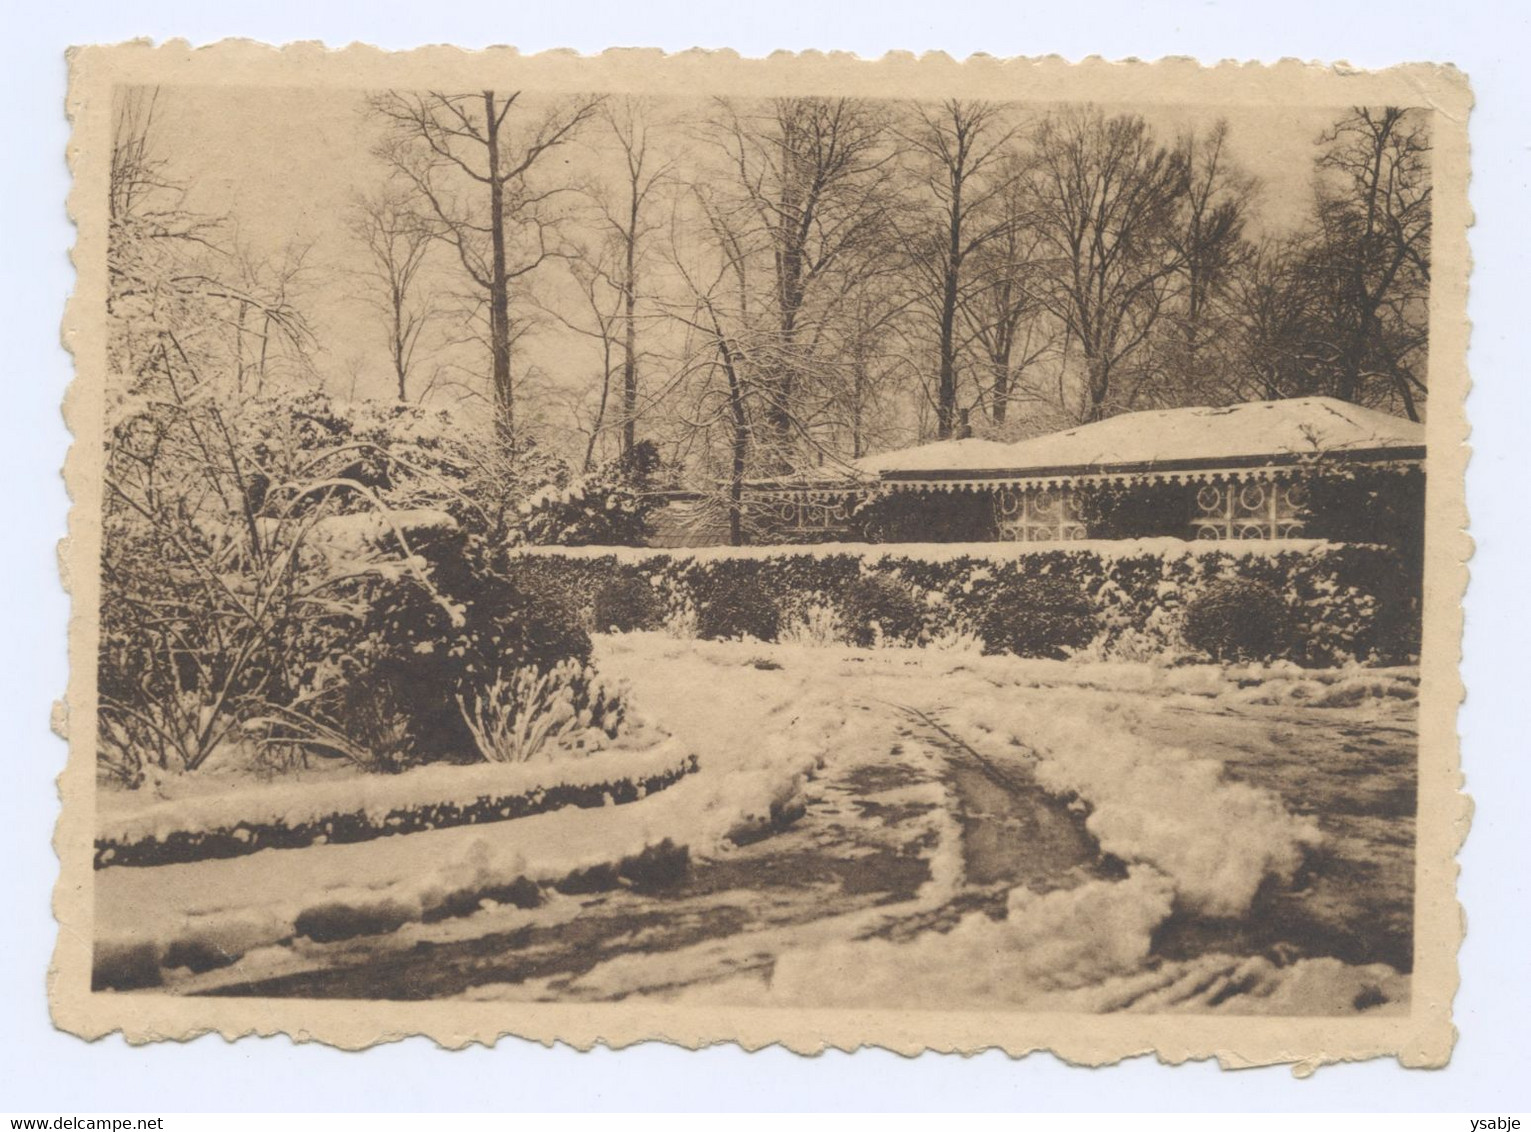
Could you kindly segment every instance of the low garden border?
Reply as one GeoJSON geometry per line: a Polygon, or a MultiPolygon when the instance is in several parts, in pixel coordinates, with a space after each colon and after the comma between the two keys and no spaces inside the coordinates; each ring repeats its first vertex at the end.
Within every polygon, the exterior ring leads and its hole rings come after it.
{"type": "Polygon", "coordinates": [[[485,793],[472,800],[450,800],[392,807],[380,813],[365,807],[313,815],[298,821],[253,819],[198,829],[177,829],[142,835],[97,836],[93,867],[150,867],[241,856],[267,849],[298,849],[320,844],[348,844],[401,834],[518,819],[570,807],[591,808],[632,803],[668,788],[699,768],[696,755],[687,753],[674,759],[668,766],[650,767],[628,776],[614,775],[589,782],[555,782],[502,793],[485,793]]]}

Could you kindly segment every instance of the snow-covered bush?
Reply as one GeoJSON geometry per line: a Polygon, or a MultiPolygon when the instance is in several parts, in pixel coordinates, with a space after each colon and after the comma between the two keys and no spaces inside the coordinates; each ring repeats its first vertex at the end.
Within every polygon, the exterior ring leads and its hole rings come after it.
{"type": "Polygon", "coordinates": [[[1291,651],[1295,630],[1294,619],[1289,605],[1273,587],[1259,580],[1230,578],[1214,582],[1192,599],[1186,607],[1182,632],[1187,643],[1221,661],[1248,660],[1273,660],[1283,658],[1291,651]]]}
{"type": "Polygon", "coordinates": [[[704,639],[728,639],[747,637],[763,641],[776,641],[780,627],[780,612],[776,602],[756,585],[737,577],[719,578],[697,601],[697,634],[704,639]]]}
{"type": "Polygon", "coordinates": [[[989,652],[1006,652],[1019,656],[1061,659],[1088,644],[1095,635],[1097,612],[1077,586],[1062,578],[1043,575],[996,593],[989,601],[980,624],[980,632],[989,652]]]}
{"type": "Polygon", "coordinates": [[[511,541],[533,545],[641,545],[651,532],[650,515],[661,499],[652,492],[652,482],[658,471],[657,448],[649,441],[637,446],[631,455],[577,475],[562,461],[543,457],[542,484],[530,490],[519,506],[520,517],[511,541]]]}
{"type": "MultiPolygon", "coordinates": [[[[522,763],[541,753],[550,739],[574,729],[589,728],[594,717],[588,706],[590,671],[573,662],[564,662],[547,669],[532,664],[496,673],[481,690],[458,694],[454,699],[482,757],[488,762],[522,763]],[[587,705],[583,712],[576,706],[582,692],[587,705]]],[[[599,693],[603,709],[607,706],[604,693],[599,693]]]]}
{"type": "Polygon", "coordinates": [[[139,785],[146,764],[164,772],[194,772],[220,751],[248,746],[247,722],[299,704],[313,691],[314,676],[364,616],[370,594],[402,585],[416,588],[428,602],[439,601],[427,558],[433,540],[457,528],[451,515],[419,507],[420,495],[399,496],[377,467],[363,468],[363,449],[324,398],[316,395],[270,399],[221,396],[179,355],[163,350],[132,396],[114,404],[104,481],[101,630],[98,648],[99,730],[102,771],[125,785],[139,785]]]}
{"type": "Polygon", "coordinates": [[[665,635],[678,640],[695,640],[698,636],[698,614],[695,604],[688,599],[683,599],[670,606],[665,615],[661,627],[665,635]]]}
{"type": "Polygon", "coordinates": [[[844,591],[840,602],[845,634],[849,643],[862,647],[885,643],[908,644],[918,640],[924,626],[925,603],[918,598],[910,587],[896,576],[882,573],[860,574],[844,591]]]}
{"type": "Polygon", "coordinates": [[[933,635],[925,642],[924,647],[939,653],[981,655],[985,650],[984,639],[974,631],[960,628],[948,628],[933,635]]]}
{"type": "Polygon", "coordinates": [[[409,722],[412,761],[461,761],[472,757],[477,745],[455,703],[458,693],[491,683],[500,672],[532,667],[545,673],[565,663],[588,664],[591,639],[569,609],[517,584],[517,580],[498,571],[483,542],[463,536],[439,547],[430,571],[439,601],[417,586],[400,586],[372,596],[358,632],[347,641],[349,671],[334,686],[339,694],[370,694],[389,703],[409,722]]]}
{"type": "Polygon", "coordinates": [[[846,637],[844,624],[839,612],[832,604],[814,603],[797,613],[785,619],[778,638],[781,643],[806,645],[820,647],[844,643],[846,637]]]}
{"type": "Polygon", "coordinates": [[[626,632],[655,629],[661,623],[663,612],[653,584],[635,574],[623,572],[616,575],[595,591],[592,607],[593,627],[598,632],[626,632]]]}

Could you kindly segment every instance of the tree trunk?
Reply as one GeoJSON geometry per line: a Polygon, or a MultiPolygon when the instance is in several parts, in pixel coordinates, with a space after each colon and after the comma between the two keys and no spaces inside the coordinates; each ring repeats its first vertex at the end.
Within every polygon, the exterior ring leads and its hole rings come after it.
{"type": "Polygon", "coordinates": [[[1108,366],[1103,359],[1086,355],[1089,393],[1086,423],[1092,423],[1104,419],[1106,402],[1110,391],[1110,375],[1108,366]]]}
{"type": "Polygon", "coordinates": [[[636,294],[636,250],[640,201],[638,186],[634,183],[630,199],[629,225],[626,235],[626,268],[624,284],[625,326],[623,375],[623,413],[622,454],[630,458],[636,443],[635,427],[638,399],[638,383],[635,318],[636,294]]]}
{"type": "Polygon", "coordinates": [[[1008,400],[1010,391],[1009,382],[1009,360],[1005,357],[993,358],[993,388],[991,398],[991,419],[996,426],[1002,426],[1006,423],[1008,400]]]}
{"type": "Polygon", "coordinates": [[[725,339],[720,336],[718,346],[728,384],[733,431],[732,444],[732,459],[729,489],[729,528],[730,546],[743,546],[742,500],[748,453],[748,422],[741,388],[732,354],[725,339]]]}
{"type": "Polygon", "coordinates": [[[499,145],[495,93],[487,89],[483,93],[486,116],[486,142],[489,172],[491,255],[490,328],[493,390],[496,432],[507,450],[515,447],[515,419],[511,367],[509,312],[509,288],[507,276],[503,205],[503,183],[499,170],[499,145]]]}
{"type": "Polygon", "coordinates": [[[940,318],[940,363],[937,405],[938,440],[950,439],[953,434],[956,414],[956,388],[954,331],[957,312],[962,233],[961,216],[961,173],[953,175],[952,198],[950,203],[948,245],[940,318]]]}
{"type": "Polygon", "coordinates": [[[866,382],[866,365],[859,348],[853,371],[852,426],[852,459],[859,459],[864,455],[863,446],[863,430],[864,402],[866,382]]]}
{"type": "Polygon", "coordinates": [[[407,376],[405,334],[403,326],[403,296],[396,291],[394,301],[393,357],[396,374],[398,398],[402,403],[407,400],[407,376]]]}

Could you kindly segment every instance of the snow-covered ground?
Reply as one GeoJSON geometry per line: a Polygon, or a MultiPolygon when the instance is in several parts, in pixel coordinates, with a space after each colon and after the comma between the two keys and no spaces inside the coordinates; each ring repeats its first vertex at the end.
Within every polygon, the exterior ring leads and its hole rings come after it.
{"type": "Polygon", "coordinates": [[[121,955],[194,942],[240,958],[217,971],[167,973],[180,989],[265,994],[421,994],[560,1000],[641,996],[781,1005],[996,1007],[1036,1010],[1165,1009],[1335,1013],[1406,1008],[1410,959],[1415,673],[1411,670],[1180,667],[1025,660],[955,651],[710,643],[639,634],[599,639],[601,672],[629,681],[635,702],[700,760],[700,771],[658,795],[625,806],[553,813],[496,825],[424,832],[364,844],[257,853],[237,860],[98,872],[98,916],[106,951],[121,955]],[[669,886],[552,895],[538,908],[470,898],[523,877],[543,883],[668,841],[690,851],[690,872],[669,886]],[[294,930],[306,911],[340,906],[376,931],[318,943],[294,930]],[[470,914],[431,915],[468,894],[470,914]]]}

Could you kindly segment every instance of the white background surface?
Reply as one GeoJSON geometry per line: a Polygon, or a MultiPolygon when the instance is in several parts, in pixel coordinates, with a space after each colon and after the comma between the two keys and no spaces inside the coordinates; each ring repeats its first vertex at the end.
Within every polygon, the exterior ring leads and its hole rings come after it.
{"type": "Polygon", "coordinates": [[[267,0],[15,2],[5,6],[0,127],[0,430],[0,579],[0,689],[7,746],[0,754],[0,878],[0,1111],[113,1112],[607,1108],[1016,1108],[1034,1110],[1448,1110],[1488,1114],[1528,1108],[1531,918],[1527,914],[1528,634],[1527,442],[1531,415],[1526,221],[1531,152],[1525,63],[1530,18],[1521,4],[1297,2],[1060,3],[779,0],[566,3],[267,0]],[[115,1037],[89,1045],[51,1029],[42,979],[55,936],[48,903],[57,868],[49,843],[65,746],[47,732],[48,705],[64,690],[66,604],[53,564],[67,503],[58,472],[68,441],[57,408],[71,368],[56,338],[69,287],[64,49],[68,44],[182,36],[200,44],[230,35],[404,48],[430,42],[596,50],[609,46],[730,47],[752,56],[778,49],[848,49],[870,58],[890,49],[1029,55],[1345,60],[1366,67],[1419,59],[1455,62],[1471,75],[1478,101],[1472,120],[1474,228],[1472,458],[1468,494],[1478,546],[1468,604],[1464,765],[1478,812],[1462,858],[1461,896],[1470,920],[1455,1016],[1462,1033],[1451,1067],[1439,1072],[1402,1071],[1392,1062],[1330,1067],[1301,1082],[1283,1068],[1226,1073],[1206,1064],[1170,1069],[1143,1058],[1103,1071],[1076,1070],[1048,1056],[904,1059],[875,1050],[805,1059],[773,1049],[748,1055],[731,1046],[692,1053],[660,1045],[584,1054],[504,1040],[497,1048],[445,1053],[418,1039],[353,1055],[276,1038],[131,1048],[115,1037]]]}

